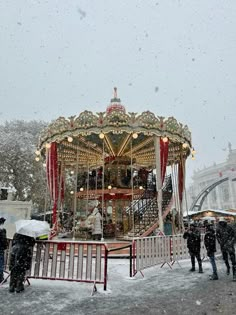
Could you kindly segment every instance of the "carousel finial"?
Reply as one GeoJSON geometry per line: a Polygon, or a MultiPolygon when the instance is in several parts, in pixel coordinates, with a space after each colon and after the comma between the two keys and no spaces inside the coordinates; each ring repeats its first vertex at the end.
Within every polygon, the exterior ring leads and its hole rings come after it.
{"type": "Polygon", "coordinates": [[[114,99],[118,98],[117,97],[117,87],[114,87],[114,99]]]}

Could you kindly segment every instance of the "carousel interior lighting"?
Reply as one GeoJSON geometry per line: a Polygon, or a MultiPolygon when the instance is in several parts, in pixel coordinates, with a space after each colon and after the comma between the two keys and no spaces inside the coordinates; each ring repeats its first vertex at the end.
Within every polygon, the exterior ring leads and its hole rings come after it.
{"type": "Polygon", "coordinates": [[[187,148],[188,146],[188,142],[187,144],[186,142],[182,144],[183,149],[184,148],[187,148]]]}
{"type": "Polygon", "coordinates": [[[132,137],[135,139],[137,139],[138,138],[138,134],[137,133],[133,133],[132,137]]]}
{"type": "Polygon", "coordinates": [[[139,186],[139,189],[142,190],[143,190],[143,186],[139,186]]]}
{"type": "Polygon", "coordinates": [[[80,189],[81,192],[85,190],[84,189],[82,186],[80,189]]]}
{"type": "Polygon", "coordinates": [[[39,157],[36,157],[35,160],[36,161],[38,162],[40,159],[39,157]]]}
{"type": "Polygon", "coordinates": [[[73,142],[73,138],[70,136],[67,138],[68,142],[73,142]]]}
{"type": "Polygon", "coordinates": [[[43,163],[43,167],[46,167],[46,163],[43,163]]]}
{"type": "Polygon", "coordinates": [[[109,184],[108,189],[112,189],[112,186],[110,185],[109,184]]]}
{"type": "Polygon", "coordinates": [[[73,169],[72,171],[71,169],[70,174],[73,175],[74,173],[73,169]]]}
{"type": "Polygon", "coordinates": [[[71,192],[70,190],[70,194],[73,195],[74,193],[73,189],[71,192]]]}
{"type": "Polygon", "coordinates": [[[40,151],[38,150],[36,150],[35,153],[37,156],[40,155],[40,151]]]}
{"type": "Polygon", "coordinates": [[[101,132],[99,135],[100,140],[101,139],[104,139],[105,136],[104,133],[101,132]]]}
{"type": "Polygon", "coordinates": [[[169,137],[165,136],[162,138],[163,142],[168,142],[168,138],[169,137]]]}
{"type": "Polygon", "coordinates": [[[48,150],[51,146],[51,144],[50,143],[46,143],[46,145],[45,145],[48,150]]]}

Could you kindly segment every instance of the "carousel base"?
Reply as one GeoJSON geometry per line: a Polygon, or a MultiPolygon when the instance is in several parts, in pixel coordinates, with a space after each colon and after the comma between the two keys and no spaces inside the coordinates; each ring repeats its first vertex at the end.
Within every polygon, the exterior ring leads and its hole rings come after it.
{"type": "Polygon", "coordinates": [[[117,248],[117,249],[117,250],[109,252],[108,257],[109,258],[129,258],[130,251],[129,247],[124,249],[118,249],[118,248],[131,244],[132,244],[132,239],[130,238],[125,239],[120,237],[118,238],[105,238],[104,241],[95,241],[91,239],[87,239],[79,237],[72,238],[72,234],[64,236],[63,238],[63,236],[59,234],[53,238],[53,240],[65,242],[78,241],[87,242],[85,243],[101,242],[106,244],[108,248],[108,250],[117,248]]]}

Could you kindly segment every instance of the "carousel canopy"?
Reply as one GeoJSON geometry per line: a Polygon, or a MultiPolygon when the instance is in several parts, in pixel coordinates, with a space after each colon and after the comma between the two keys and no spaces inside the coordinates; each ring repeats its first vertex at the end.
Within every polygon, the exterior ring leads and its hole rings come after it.
{"type": "Polygon", "coordinates": [[[164,118],[149,111],[145,111],[140,114],[133,112],[127,112],[117,95],[117,89],[115,88],[113,97],[105,112],[99,112],[83,111],[78,116],[64,117],[60,117],[48,125],[48,127],[41,133],[39,142],[38,151],[43,157],[52,142],[57,143],[58,163],[63,162],[64,165],[69,167],[78,164],[79,167],[98,167],[103,165],[103,163],[122,164],[130,165],[131,163],[138,168],[146,167],[151,168],[155,167],[155,147],[154,142],[155,136],[162,137],[162,141],[168,141],[168,157],[167,166],[177,162],[182,158],[186,159],[191,152],[191,134],[187,126],[180,123],[173,117],[164,118]]]}

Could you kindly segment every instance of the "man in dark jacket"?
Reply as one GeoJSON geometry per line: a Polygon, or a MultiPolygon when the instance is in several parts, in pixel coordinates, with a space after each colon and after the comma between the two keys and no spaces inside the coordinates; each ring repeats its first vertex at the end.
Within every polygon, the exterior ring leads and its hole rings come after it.
{"type": "Polygon", "coordinates": [[[30,269],[31,265],[33,251],[33,247],[35,243],[35,242],[34,238],[16,233],[15,234],[13,238],[13,244],[11,252],[9,268],[11,272],[10,277],[10,283],[9,292],[13,292],[16,290],[17,294],[24,290],[24,283],[26,271],[30,269]]]}
{"type": "Polygon", "coordinates": [[[214,228],[213,224],[207,223],[205,227],[206,227],[206,231],[204,239],[204,243],[207,251],[207,256],[209,257],[211,265],[212,265],[213,273],[213,275],[209,278],[212,280],[218,280],[218,277],[217,268],[215,260],[216,244],[216,237],[214,228]]]}
{"type": "Polygon", "coordinates": [[[216,236],[221,248],[223,259],[227,268],[227,275],[231,274],[230,273],[230,267],[228,257],[229,255],[232,263],[233,279],[235,282],[236,280],[236,260],[235,256],[234,239],[234,232],[233,228],[229,225],[228,225],[226,221],[222,216],[219,220],[218,226],[216,232],[216,236]]]}
{"type": "Polygon", "coordinates": [[[3,282],[4,278],[4,273],[3,275],[4,267],[4,252],[7,247],[6,229],[2,227],[5,221],[5,218],[1,217],[0,220],[0,283],[3,282]]]}
{"type": "Polygon", "coordinates": [[[196,224],[190,224],[190,229],[186,231],[183,235],[183,239],[187,239],[187,245],[191,259],[192,267],[190,270],[191,271],[195,271],[195,256],[197,260],[199,267],[199,273],[203,273],[202,265],[202,261],[200,255],[201,236],[199,231],[196,226],[196,224]]]}

